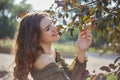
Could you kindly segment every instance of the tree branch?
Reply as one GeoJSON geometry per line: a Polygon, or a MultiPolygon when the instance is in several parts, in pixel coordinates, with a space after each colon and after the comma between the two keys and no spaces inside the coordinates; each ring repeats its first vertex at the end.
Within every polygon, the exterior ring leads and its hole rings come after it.
{"type": "Polygon", "coordinates": [[[71,10],[77,9],[81,7],[86,7],[84,6],[88,7],[85,5],[89,5],[93,3],[97,2],[99,1],[94,1],[87,3],[88,4],[80,5],[78,6],[68,10],[65,12],[73,11],[71,10]]]}

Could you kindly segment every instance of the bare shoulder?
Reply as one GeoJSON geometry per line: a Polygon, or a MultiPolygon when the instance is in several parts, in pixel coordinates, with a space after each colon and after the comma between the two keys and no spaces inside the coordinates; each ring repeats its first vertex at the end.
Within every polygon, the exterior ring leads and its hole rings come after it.
{"type": "Polygon", "coordinates": [[[34,67],[38,69],[42,69],[46,66],[51,63],[54,63],[55,61],[55,60],[52,56],[45,54],[43,54],[35,61],[34,66],[34,67]]]}

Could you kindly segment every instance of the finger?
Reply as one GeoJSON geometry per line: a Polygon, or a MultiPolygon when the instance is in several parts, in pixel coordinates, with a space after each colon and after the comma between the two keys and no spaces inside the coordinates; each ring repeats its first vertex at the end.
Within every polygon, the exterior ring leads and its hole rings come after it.
{"type": "Polygon", "coordinates": [[[90,31],[86,31],[86,34],[92,36],[91,32],[90,31]]]}
{"type": "Polygon", "coordinates": [[[86,36],[85,34],[81,36],[82,39],[87,37],[86,36]]]}
{"type": "Polygon", "coordinates": [[[92,37],[92,34],[91,33],[87,33],[86,36],[92,37]]]}
{"type": "Polygon", "coordinates": [[[86,33],[91,33],[89,29],[88,30],[87,28],[86,33]]]}
{"type": "Polygon", "coordinates": [[[91,45],[92,42],[92,38],[91,37],[87,37],[87,39],[91,45]]]}
{"type": "Polygon", "coordinates": [[[87,33],[84,31],[83,30],[80,34],[80,36],[82,36],[87,33]]]}
{"type": "Polygon", "coordinates": [[[92,40],[92,37],[87,37],[88,40],[92,40]]]}
{"type": "Polygon", "coordinates": [[[82,38],[88,39],[86,38],[88,37],[92,37],[86,34],[85,34],[81,36],[83,37],[82,38]]]}

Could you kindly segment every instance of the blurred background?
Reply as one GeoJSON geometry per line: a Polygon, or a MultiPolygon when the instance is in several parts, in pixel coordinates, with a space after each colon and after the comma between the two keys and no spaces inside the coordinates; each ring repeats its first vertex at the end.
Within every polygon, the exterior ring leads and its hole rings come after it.
{"type": "MultiPolygon", "coordinates": [[[[20,20],[17,16],[19,15],[20,16],[24,15],[27,11],[47,10],[51,10],[51,5],[60,1],[61,2],[62,0],[23,0],[0,0],[0,80],[11,80],[10,76],[13,74],[6,75],[6,73],[12,73],[13,68],[14,64],[14,55],[12,52],[12,50],[14,46],[17,34],[19,28],[19,24],[20,20]]],[[[117,54],[114,49],[110,48],[108,50],[108,46],[112,46],[112,42],[111,39],[110,37],[110,40],[105,39],[109,37],[103,36],[104,34],[107,35],[111,35],[110,33],[105,33],[101,34],[101,32],[97,32],[95,28],[94,30],[91,31],[93,39],[93,42],[91,46],[87,51],[86,54],[88,58],[88,63],[87,68],[90,72],[91,73],[99,73],[101,72],[99,68],[104,65],[106,66],[110,64],[111,63],[113,63],[116,58],[119,57],[120,49],[117,48],[118,52],[117,54]]],[[[74,56],[77,52],[77,49],[76,44],[77,38],[80,32],[80,29],[76,28],[74,28],[74,31],[71,37],[71,31],[64,32],[61,36],[61,39],[57,42],[53,44],[54,47],[58,49],[58,50],[65,59],[68,64],[71,64],[74,56]]],[[[111,75],[107,80],[117,80],[115,76],[111,75]]],[[[107,27],[108,30],[112,29],[111,31],[115,29],[116,28],[107,27]]],[[[119,31],[116,33],[120,36],[120,31],[119,31]]],[[[64,0],[67,1],[76,1],[74,0],[64,0]]],[[[118,41],[120,38],[120,37],[116,37],[118,41]]],[[[83,0],[84,1],[79,1],[82,3],[86,2],[83,0]]],[[[117,36],[115,33],[113,33],[114,35],[111,36],[117,36]]],[[[59,17],[61,15],[57,13],[59,17]]],[[[120,6],[119,8],[119,13],[120,11],[120,6]]],[[[119,30],[120,28],[120,23],[119,25],[119,30]]],[[[93,0],[89,0],[87,1],[91,1],[93,0]]],[[[112,1],[112,0],[108,0],[108,1],[112,1]]],[[[69,20],[68,18],[68,22],[70,22],[69,20]]],[[[116,0],[114,0],[114,1],[118,1],[116,0]]],[[[57,9],[59,7],[58,5],[57,9]]],[[[75,16],[74,14],[73,18],[75,16]]],[[[114,38],[114,37],[112,38],[113,40],[114,38]]],[[[115,39],[114,42],[116,42],[115,39]]],[[[80,0],[75,0],[78,1],[80,0]]],[[[116,44],[119,45],[120,45],[120,44],[116,44]]],[[[115,45],[114,47],[116,48],[115,45]]]]}

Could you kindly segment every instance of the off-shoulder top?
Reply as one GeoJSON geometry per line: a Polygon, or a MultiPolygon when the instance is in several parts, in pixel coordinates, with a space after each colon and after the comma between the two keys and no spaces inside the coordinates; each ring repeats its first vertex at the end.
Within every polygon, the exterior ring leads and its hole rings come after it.
{"type": "Polygon", "coordinates": [[[56,51],[56,62],[52,63],[51,63],[46,66],[41,70],[36,69],[32,69],[31,74],[31,75],[33,78],[33,80],[85,80],[86,67],[86,63],[87,59],[84,63],[80,63],[77,58],[78,57],[75,57],[71,65],[66,64],[64,59],[63,58],[60,54],[60,53],[56,51]]]}

